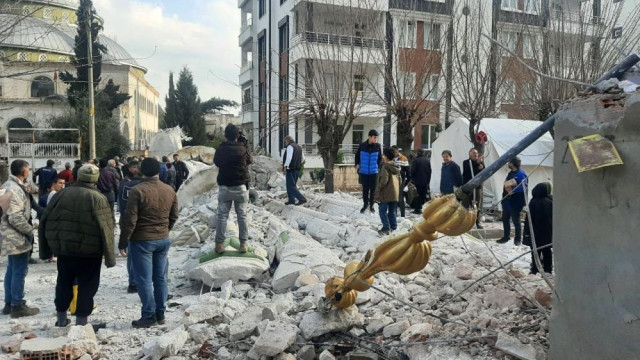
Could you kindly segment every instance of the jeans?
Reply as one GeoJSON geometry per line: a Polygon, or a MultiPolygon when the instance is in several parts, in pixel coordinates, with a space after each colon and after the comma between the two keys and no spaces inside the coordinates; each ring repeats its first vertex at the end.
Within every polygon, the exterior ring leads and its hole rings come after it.
{"type": "Polygon", "coordinates": [[[131,251],[131,244],[130,242],[127,251],[127,256],[126,263],[127,261],[126,267],[127,265],[128,279],[129,277],[128,284],[129,286],[133,285],[135,286],[136,284],[134,274],[133,263],[131,255],[130,257],[131,251]]]}
{"type": "Polygon", "coordinates": [[[362,186],[364,207],[367,207],[369,205],[373,206],[374,202],[374,196],[377,183],[377,174],[369,174],[371,175],[363,174],[359,175],[360,182],[362,186]]]}
{"type": "Polygon", "coordinates": [[[381,221],[383,226],[381,230],[396,230],[397,226],[396,212],[398,203],[396,202],[385,202],[379,204],[379,212],[381,221]]]}
{"type": "Polygon", "coordinates": [[[24,297],[24,286],[25,280],[28,270],[29,252],[16,255],[9,255],[6,272],[4,280],[5,304],[9,304],[12,306],[17,306],[21,305],[24,297]]]}
{"type": "Polygon", "coordinates": [[[55,294],[55,301],[56,311],[61,312],[66,312],[69,308],[73,298],[73,287],[77,280],[78,289],[77,304],[75,315],[82,317],[88,316],[92,313],[94,303],[93,299],[98,290],[99,286],[102,261],[102,257],[94,258],[86,258],[58,255],[57,266],[58,273],[55,294]]]}
{"type": "Polygon", "coordinates": [[[286,175],[286,187],[288,198],[289,203],[294,203],[296,199],[300,201],[306,200],[304,196],[300,192],[297,188],[297,182],[299,175],[299,170],[287,170],[286,175]]]}
{"type": "Polygon", "coordinates": [[[170,246],[170,239],[130,242],[130,247],[135,280],[142,305],[142,318],[149,318],[153,316],[158,312],[164,312],[166,308],[166,302],[168,294],[167,277],[166,271],[168,264],[168,253],[170,246]]]}
{"type": "Polygon", "coordinates": [[[233,203],[237,217],[239,232],[239,239],[241,243],[248,241],[248,227],[246,211],[249,200],[249,195],[245,185],[231,187],[225,186],[219,186],[218,198],[217,221],[215,240],[216,243],[220,243],[224,242],[226,237],[227,221],[229,217],[229,213],[233,203]]]}
{"type": "Polygon", "coordinates": [[[522,232],[520,217],[521,212],[525,204],[524,193],[513,193],[502,202],[503,212],[502,220],[503,220],[504,239],[510,239],[510,223],[513,222],[515,230],[515,240],[519,242],[522,238],[521,234],[522,232]]]}

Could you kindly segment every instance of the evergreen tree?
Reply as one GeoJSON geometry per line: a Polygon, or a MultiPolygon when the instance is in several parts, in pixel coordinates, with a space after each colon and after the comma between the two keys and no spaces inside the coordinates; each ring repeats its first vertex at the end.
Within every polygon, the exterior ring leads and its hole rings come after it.
{"type": "Polygon", "coordinates": [[[214,97],[206,101],[201,104],[201,113],[205,114],[211,111],[217,111],[222,110],[226,107],[236,107],[240,104],[232,100],[230,100],[214,97]]]}
{"type": "Polygon", "coordinates": [[[171,128],[177,126],[182,125],[182,122],[178,120],[181,119],[181,115],[178,111],[177,106],[176,96],[176,92],[174,84],[173,72],[170,72],[169,79],[169,88],[167,97],[165,98],[166,102],[166,105],[164,121],[166,128],[171,128]]]}
{"type": "Polygon", "coordinates": [[[181,71],[176,87],[175,97],[179,124],[186,132],[188,136],[192,138],[186,145],[201,145],[205,144],[207,140],[205,128],[204,117],[201,110],[201,101],[198,95],[198,90],[194,83],[192,74],[189,69],[185,66],[181,71]]]}

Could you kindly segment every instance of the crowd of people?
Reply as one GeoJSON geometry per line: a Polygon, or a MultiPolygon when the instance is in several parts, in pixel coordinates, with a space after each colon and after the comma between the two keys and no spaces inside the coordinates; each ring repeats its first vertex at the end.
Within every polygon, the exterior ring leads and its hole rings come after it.
{"type": "MultiPolygon", "coordinates": [[[[94,307],[93,299],[99,287],[103,258],[106,268],[116,266],[116,245],[121,256],[126,256],[129,275],[128,293],[138,293],[142,305],[141,318],[132,322],[133,327],[148,327],[164,323],[164,312],[166,308],[169,234],[178,217],[178,211],[176,191],[189,174],[186,164],[175,154],[171,163],[167,157],[160,160],[150,157],[142,159],[130,157],[123,164],[119,158],[90,160],[85,163],[77,160],[73,167],[67,162],[64,171],[56,172],[52,159],[43,167],[34,171],[30,182],[31,165],[23,160],[14,160],[10,165],[10,176],[0,190],[0,234],[1,252],[8,257],[4,283],[5,304],[2,313],[13,318],[36,315],[41,310],[27,305],[24,299],[25,278],[30,264],[37,261],[31,258],[36,232],[38,236],[39,258],[51,262],[56,258],[57,278],[54,301],[57,314],[56,326],[64,327],[70,324],[67,314],[74,297],[74,286],[77,292],[75,314],[77,326],[87,324],[94,307]],[[117,243],[114,237],[116,224],[115,208],[117,202],[120,215],[120,237],[117,243]],[[38,202],[32,195],[31,184],[38,184],[38,202]],[[36,212],[40,224],[34,229],[31,209],[36,212]]],[[[105,324],[93,324],[94,328],[100,328],[105,324]]]]}
{"type": "MultiPolygon", "coordinates": [[[[2,313],[15,318],[39,314],[39,309],[27,305],[24,296],[25,279],[34,246],[34,232],[38,234],[40,259],[50,261],[57,256],[57,280],[55,292],[56,326],[64,327],[70,324],[67,314],[77,285],[76,325],[86,325],[94,307],[93,299],[99,287],[103,259],[107,268],[116,266],[114,230],[116,225],[115,203],[120,213],[120,235],[117,246],[120,255],[126,257],[129,277],[127,292],[138,294],[142,305],[140,319],[132,321],[132,326],[139,328],[164,324],[167,296],[168,253],[170,245],[169,233],[178,219],[177,191],[190,174],[186,165],[176,153],[172,162],[167,158],[128,158],[124,164],[119,158],[94,160],[65,165],[65,169],[58,174],[51,159],[46,166],[33,172],[32,181],[40,186],[38,202],[32,197],[29,180],[30,164],[24,160],[14,160],[10,165],[10,176],[0,189],[0,238],[2,254],[8,257],[4,282],[5,304],[2,313]],[[36,231],[33,226],[32,208],[40,220],[36,231]]],[[[382,227],[378,234],[387,235],[397,228],[397,211],[404,217],[407,205],[416,213],[421,213],[423,205],[431,199],[430,184],[432,172],[428,151],[420,150],[410,162],[398,146],[383,148],[378,142],[378,131],[371,130],[366,141],[360,145],[355,155],[355,163],[362,189],[363,206],[360,213],[373,212],[377,203],[382,227]]],[[[248,252],[249,165],[253,163],[246,139],[235,125],[229,123],[224,132],[225,140],[218,148],[214,156],[214,163],[218,168],[218,201],[215,253],[225,253],[226,230],[230,211],[234,207],[237,217],[241,253],[248,252]]],[[[522,238],[520,214],[524,206],[528,182],[527,175],[520,167],[520,159],[514,158],[510,163],[502,200],[504,236],[497,242],[506,244],[510,239],[510,223],[515,225],[515,244],[520,245],[522,238]]],[[[525,220],[524,245],[540,247],[552,243],[551,217],[552,211],[551,184],[543,183],[533,188],[533,198],[529,205],[531,218],[525,220]]],[[[461,171],[450,150],[442,151],[440,194],[450,194],[484,169],[483,159],[476,149],[471,149],[461,171]]],[[[296,186],[305,159],[303,149],[288,135],[283,144],[282,171],[286,178],[287,205],[301,206],[308,201],[296,186]]],[[[538,269],[532,256],[531,273],[552,272],[552,253],[548,247],[536,254],[542,259],[543,269],[538,269]]],[[[481,229],[482,187],[473,191],[473,199],[479,206],[477,227],[481,229]]],[[[99,328],[105,324],[92,324],[99,328]]]]}

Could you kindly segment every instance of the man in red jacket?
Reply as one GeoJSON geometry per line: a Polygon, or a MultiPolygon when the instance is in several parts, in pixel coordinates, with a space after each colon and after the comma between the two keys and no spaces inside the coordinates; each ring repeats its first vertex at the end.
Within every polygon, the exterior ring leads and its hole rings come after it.
{"type": "Polygon", "coordinates": [[[72,172],[72,168],[70,163],[65,163],[65,170],[61,171],[58,175],[58,179],[64,179],[66,184],[68,184],[74,182],[74,178],[72,172]]]}

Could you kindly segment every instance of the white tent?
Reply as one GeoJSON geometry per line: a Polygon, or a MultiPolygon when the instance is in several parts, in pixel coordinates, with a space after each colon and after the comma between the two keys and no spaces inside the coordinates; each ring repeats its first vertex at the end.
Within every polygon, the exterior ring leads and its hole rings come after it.
{"type": "MultiPolygon", "coordinates": [[[[486,118],[481,121],[480,130],[486,132],[489,141],[485,145],[485,165],[490,165],[525,136],[542,123],[538,121],[524,120],[486,118]]],[[[440,185],[442,161],[441,154],[443,150],[451,150],[453,154],[453,160],[462,168],[463,161],[468,158],[468,153],[472,146],[469,136],[468,120],[460,118],[455,121],[433,142],[431,162],[433,172],[430,186],[433,195],[439,193],[440,185]]],[[[552,182],[553,176],[553,158],[554,140],[548,132],[518,155],[522,161],[522,168],[529,176],[529,195],[536,184],[543,182],[552,182]]],[[[505,166],[484,183],[483,192],[485,209],[498,204],[502,195],[503,185],[509,169],[505,166]]]]}

